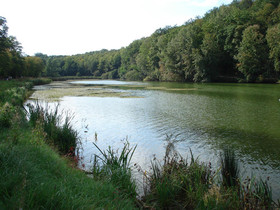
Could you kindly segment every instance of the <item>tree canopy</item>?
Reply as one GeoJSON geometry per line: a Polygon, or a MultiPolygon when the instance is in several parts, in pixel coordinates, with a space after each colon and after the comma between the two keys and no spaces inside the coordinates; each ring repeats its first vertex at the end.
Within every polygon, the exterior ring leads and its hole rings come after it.
{"type": "Polygon", "coordinates": [[[17,78],[15,77],[28,76],[37,77],[41,75],[45,67],[43,60],[39,57],[27,57],[23,56],[21,44],[19,43],[15,37],[8,35],[8,29],[7,22],[5,18],[0,16],[0,78],[5,78],[10,77],[17,78]]]}
{"type": "MultiPolygon", "coordinates": [[[[126,47],[118,50],[104,50],[69,56],[48,56],[41,53],[35,55],[43,61],[36,60],[32,57],[24,59],[25,68],[36,68],[33,70],[22,71],[23,74],[35,76],[40,75],[53,77],[60,76],[93,76],[112,79],[143,80],[165,81],[214,82],[218,81],[229,82],[243,81],[248,82],[264,82],[269,81],[274,82],[279,79],[280,61],[280,9],[278,0],[235,0],[230,4],[221,6],[208,11],[204,16],[189,20],[183,26],[169,26],[158,29],[150,36],[136,40],[126,47]],[[39,71],[32,63],[43,63],[44,69],[39,71]]],[[[5,18],[1,18],[0,63],[0,71],[2,76],[5,68],[5,74],[15,67],[9,66],[8,61],[18,54],[20,58],[20,48],[11,47],[12,38],[7,36],[7,30],[5,18]]],[[[15,60],[20,67],[21,59],[15,60]]],[[[14,42],[12,46],[20,46],[14,42]]],[[[15,75],[19,76],[19,72],[15,71],[15,75]]]]}

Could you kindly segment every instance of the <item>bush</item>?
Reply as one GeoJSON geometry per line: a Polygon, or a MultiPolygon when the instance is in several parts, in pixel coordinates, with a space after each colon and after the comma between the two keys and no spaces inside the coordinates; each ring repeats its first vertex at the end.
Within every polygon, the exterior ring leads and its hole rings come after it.
{"type": "Polygon", "coordinates": [[[12,119],[15,112],[15,111],[14,107],[9,104],[10,103],[6,103],[1,107],[0,108],[0,128],[9,128],[12,124],[12,119]]]}
{"type": "Polygon", "coordinates": [[[52,80],[48,78],[35,78],[37,79],[33,79],[29,81],[34,85],[41,85],[48,84],[52,82],[52,80]]]}
{"type": "Polygon", "coordinates": [[[4,97],[5,101],[9,102],[10,103],[14,106],[22,106],[27,96],[27,89],[24,87],[15,87],[17,88],[12,88],[8,90],[6,90],[3,97],[4,97]]]}

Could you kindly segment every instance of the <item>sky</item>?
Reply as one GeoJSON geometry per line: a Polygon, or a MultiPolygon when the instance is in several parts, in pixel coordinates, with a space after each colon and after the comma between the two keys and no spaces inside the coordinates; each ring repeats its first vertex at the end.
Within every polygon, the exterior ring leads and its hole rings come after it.
{"type": "Polygon", "coordinates": [[[202,16],[208,11],[223,4],[227,5],[233,0],[2,0],[0,10],[0,16],[5,17],[9,28],[8,34],[16,37],[23,47],[23,52],[27,55],[33,55],[38,52],[50,55],[71,55],[104,49],[119,49],[127,46],[132,42],[143,37],[148,37],[157,29],[175,25],[180,26],[190,19],[198,16],[202,16]]]}

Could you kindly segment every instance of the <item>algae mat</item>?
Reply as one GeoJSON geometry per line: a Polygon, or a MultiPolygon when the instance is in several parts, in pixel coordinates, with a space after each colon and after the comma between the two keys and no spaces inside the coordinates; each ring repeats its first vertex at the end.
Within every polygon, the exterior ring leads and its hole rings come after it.
{"type": "Polygon", "coordinates": [[[38,86],[34,88],[34,92],[30,98],[32,99],[48,101],[58,101],[65,96],[88,97],[112,97],[133,98],[137,98],[141,96],[134,95],[132,92],[121,90],[112,89],[112,87],[104,85],[92,85],[74,84],[69,82],[71,81],[66,81],[64,82],[54,82],[50,84],[46,85],[38,86]]]}

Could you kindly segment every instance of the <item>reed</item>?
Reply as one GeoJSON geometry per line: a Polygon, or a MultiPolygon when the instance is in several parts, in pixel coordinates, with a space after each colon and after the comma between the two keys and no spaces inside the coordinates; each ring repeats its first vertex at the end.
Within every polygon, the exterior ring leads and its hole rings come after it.
{"type": "Polygon", "coordinates": [[[102,151],[95,142],[93,143],[100,153],[100,155],[95,154],[94,158],[93,169],[92,168],[94,178],[99,179],[103,179],[105,177],[116,186],[121,192],[125,192],[129,197],[136,198],[137,193],[136,192],[136,186],[135,182],[132,178],[130,162],[137,146],[131,147],[127,140],[121,150],[120,154],[115,150],[110,147],[106,150],[102,151]]]}
{"type": "Polygon", "coordinates": [[[260,208],[267,209],[272,209],[278,207],[279,209],[279,202],[278,204],[273,201],[272,196],[272,190],[268,183],[268,180],[259,179],[257,180],[253,177],[251,178],[247,177],[242,185],[240,196],[240,200],[243,207],[243,208],[248,209],[256,209],[260,208]]]}
{"type": "Polygon", "coordinates": [[[203,202],[203,199],[211,184],[210,181],[212,176],[210,168],[204,164],[201,163],[193,157],[191,150],[190,151],[191,161],[189,162],[180,155],[175,149],[173,142],[168,142],[163,163],[162,165],[156,158],[151,163],[151,173],[146,176],[147,185],[149,189],[144,191],[147,193],[143,196],[143,199],[147,205],[163,209],[194,209],[199,203],[203,202]]]}
{"type": "Polygon", "coordinates": [[[72,127],[71,122],[73,118],[68,112],[64,113],[64,112],[59,113],[59,104],[56,105],[52,111],[47,104],[44,108],[38,101],[33,104],[27,104],[27,109],[30,124],[34,127],[38,124],[42,124],[44,132],[46,133],[47,141],[48,143],[53,145],[57,147],[60,153],[67,155],[74,156],[78,145],[80,144],[80,140],[77,131],[72,127]],[[63,120],[63,114],[65,115],[63,120]]]}
{"type": "Polygon", "coordinates": [[[239,187],[240,183],[239,184],[239,179],[240,169],[238,161],[236,158],[236,156],[233,150],[231,150],[228,148],[227,148],[221,153],[220,154],[221,170],[222,178],[222,182],[225,187],[239,187]]]}

